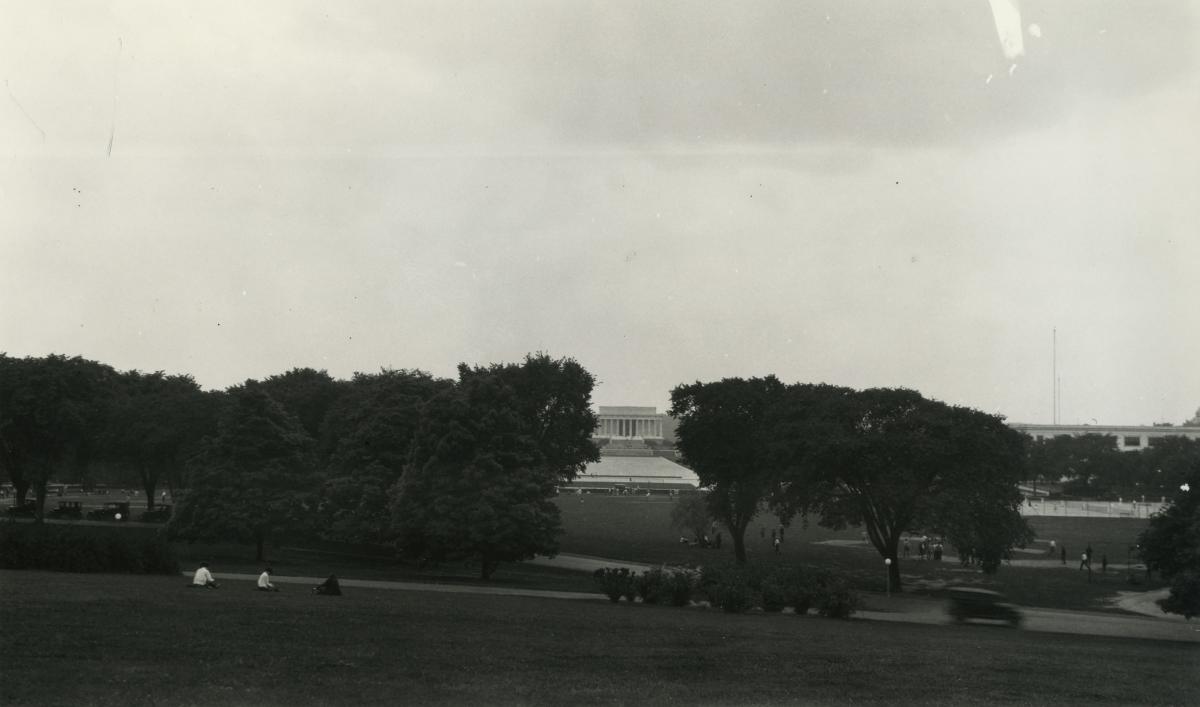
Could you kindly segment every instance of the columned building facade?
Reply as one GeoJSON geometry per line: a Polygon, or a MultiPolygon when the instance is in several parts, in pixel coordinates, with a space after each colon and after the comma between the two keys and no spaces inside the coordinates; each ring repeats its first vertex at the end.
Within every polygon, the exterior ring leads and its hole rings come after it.
{"type": "Polygon", "coordinates": [[[599,406],[598,411],[598,426],[593,436],[614,439],[663,439],[667,415],[658,413],[656,407],[618,406],[599,406]]]}

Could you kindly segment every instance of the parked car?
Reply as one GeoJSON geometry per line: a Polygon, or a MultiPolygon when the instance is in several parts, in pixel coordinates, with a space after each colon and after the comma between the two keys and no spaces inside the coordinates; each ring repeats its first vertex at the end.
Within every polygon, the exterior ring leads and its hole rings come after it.
{"type": "Polygon", "coordinates": [[[982,589],[963,587],[950,588],[949,595],[950,602],[948,610],[951,617],[957,622],[961,623],[971,619],[981,619],[1003,621],[1017,628],[1022,620],[1021,613],[1015,605],[1007,602],[1005,597],[998,592],[982,589]]]}
{"type": "Polygon", "coordinates": [[[20,505],[14,504],[7,509],[9,516],[15,518],[31,518],[36,516],[36,501],[28,500],[20,505]]]}
{"type": "Polygon", "coordinates": [[[48,517],[57,518],[73,518],[77,519],[82,518],[82,503],[78,501],[60,501],[57,508],[47,513],[48,517]]]}
{"type": "Polygon", "coordinates": [[[130,503],[124,502],[108,502],[102,508],[93,510],[87,513],[88,520],[115,520],[126,521],[130,519],[130,503]]]}

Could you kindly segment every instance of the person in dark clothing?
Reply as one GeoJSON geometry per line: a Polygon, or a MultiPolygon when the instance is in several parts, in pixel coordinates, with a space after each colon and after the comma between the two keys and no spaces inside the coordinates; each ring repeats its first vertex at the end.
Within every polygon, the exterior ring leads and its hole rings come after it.
{"type": "Polygon", "coordinates": [[[1062,565],[1066,565],[1066,550],[1065,545],[1060,547],[1060,553],[1061,561],[1062,565]]]}
{"type": "Polygon", "coordinates": [[[342,594],[338,580],[335,574],[331,574],[323,583],[313,588],[312,591],[315,594],[340,596],[342,594]]]}
{"type": "Polygon", "coordinates": [[[1102,574],[1106,574],[1107,570],[1107,566],[1108,562],[1106,554],[1103,554],[1101,560],[1102,574]]]}

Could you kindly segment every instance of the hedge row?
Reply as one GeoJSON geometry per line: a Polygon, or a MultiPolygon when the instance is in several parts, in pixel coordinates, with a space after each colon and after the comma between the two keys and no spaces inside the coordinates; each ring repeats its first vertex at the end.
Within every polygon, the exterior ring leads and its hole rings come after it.
{"type": "Polygon", "coordinates": [[[766,612],[779,612],[791,606],[800,616],[815,608],[820,615],[837,618],[848,618],[861,604],[861,600],[850,588],[844,577],[825,570],[774,565],[769,567],[750,565],[743,567],[731,566],[706,568],[702,571],[683,569],[652,569],[639,573],[623,568],[600,568],[593,575],[601,590],[615,603],[624,598],[631,602],[639,598],[646,604],[669,603],[676,606],[687,606],[695,593],[703,595],[711,605],[730,613],[741,613],[757,607],[766,612]]]}
{"type": "Polygon", "coordinates": [[[36,569],[84,573],[93,572],[167,574],[179,574],[179,565],[169,545],[160,533],[129,532],[121,529],[0,522],[0,569],[36,569]]]}

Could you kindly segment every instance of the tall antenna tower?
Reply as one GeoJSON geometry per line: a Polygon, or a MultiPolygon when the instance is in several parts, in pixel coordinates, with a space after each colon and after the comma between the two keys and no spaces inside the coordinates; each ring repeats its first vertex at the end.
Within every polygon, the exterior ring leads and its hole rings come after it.
{"type": "Polygon", "coordinates": [[[1060,381],[1057,374],[1057,347],[1056,326],[1052,330],[1052,424],[1058,425],[1059,419],[1059,395],[1060,381]]]}

